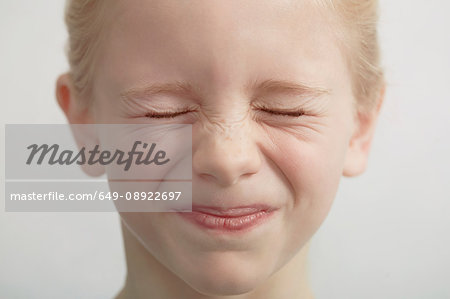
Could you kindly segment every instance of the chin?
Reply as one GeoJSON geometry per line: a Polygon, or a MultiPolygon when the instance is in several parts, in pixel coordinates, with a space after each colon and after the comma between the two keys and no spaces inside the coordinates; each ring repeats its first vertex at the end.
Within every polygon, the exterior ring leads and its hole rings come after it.
{"type": "MultiPolygon", "coordinates": [[[[231,253],[218,253],[222,255],[228,255],[227,259],[223,257],[219,259],[210,258],[202,263],[198,263],[194,270],[189,273],[188,277],[183,278],[193,289],[202,294],[210,296],[226,296],[243,294],[253,291],[262,283],[266,280],[269,275],[265,275],[265,271],[248,260],[240,259],[236,257],[230,258],[231,253]]],[[[262,260],[259,262],[265,264],[262,260]]]]}
{"type": "Polygon", "coordinates": [[[191,281],[188,282],[189,285],[198,292],[204,295],[211,296],[225,296],[238,295],[248,293],[254,290],[258,287],[260,281],[255,277],[242,277],[242,275],[238,273],[234,273],[236,274],[232,277],[219,274],[215,276],[208,276],[196,277],[191,281]]]}

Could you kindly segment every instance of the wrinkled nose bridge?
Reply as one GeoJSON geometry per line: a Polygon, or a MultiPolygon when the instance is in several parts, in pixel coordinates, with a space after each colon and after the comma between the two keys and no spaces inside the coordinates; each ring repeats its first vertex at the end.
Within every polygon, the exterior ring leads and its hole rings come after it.
{"type": "Polygon", "coordinates": [[[234,184],[243,175],[255,173],[258,171],[261,162],[257,151],[257,147],[253,144],[253,140],[250,128],[247,122],[233,122],[227,121],[215,123],[210,123],[203,133],[199,146],[194,154],[193,167],[195,172],[202,177],[214,178],[216,182],[223,186],[234,184]]]}
{"type": "Polygon", "coordinates": [[[210,142],[211,150],[227,151],[227,153],[232,154],[242,153],[248,145],[251,138],[251,134],[249,126],[245,122],[239,121],[223,121],[223,122],[212,124],[207,133],[209,136],[207,137],[210,142]]]}
{"type": "Polygon", "coordinates": [[[215,135],[215,138],[220,138],[224,140],[231,140],[234,138],[241,138],[247,134],[250,134],[249,128],[248,109],[240,107],[239,108],[235,108],[228,106],[224,106],[220,107],[217,107],[215,111],[209,111],[211,114],[205,113],[206,119],[204,125],[205,130],[207,134],[215,135]]]}
{"type": "Polygon", "coordinates": [[[236,120],[232,121],[228,120],[224,120],[213,125],[214,128],[212,133],[216,135],[217,138],[221,138],[225,140],[231,140],[234,138],[239,138],[243,135],[249,134],[248,129],[248,125],[242,120],[236,120]]]}

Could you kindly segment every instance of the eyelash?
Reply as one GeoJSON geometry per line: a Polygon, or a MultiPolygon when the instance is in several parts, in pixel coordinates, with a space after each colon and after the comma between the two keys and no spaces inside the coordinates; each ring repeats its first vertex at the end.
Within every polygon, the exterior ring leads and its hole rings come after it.
{"type": "Polygon", "coordinates": [[[306,115],[306,111],[302,109],[292,111],[280,110],[273,110],[263,106],[261,108],[260,106],[257,110],[264,112],[269,113],[273,115],[278,115],[283,117],[287,116],[288,117],[299,117],[305,115],[306,115]]]}
{"type": "Polygon", "coordinates": [[[191,112],[192,110],[185,109],[185,110],[178,111],[176,112],[164,111],[160,113],[150,112],[146,113],[145,116],[145,117],[152,118],[174,118],[179,115],[185,114],[191,112]]]}
{"type": "MultiPolygon", "coordinates": [[[[278,115],[284,117],[284,116],[291,117],[299,117],[305,115],[306,115],[306,111],[302,109],[293,111],[273,110],[266,107],[261,107],[256,110],[260,111],[274,115],[278,115]]],[[[145,117],[152,118],[170,118],[174,118],[180,115],[181,115],[194,111],[190,110],[186,109],[187,110],[183,110],[175,112],[165,111],[158,113],[153,112],[149,112],[145,114],[145,117]]]]}

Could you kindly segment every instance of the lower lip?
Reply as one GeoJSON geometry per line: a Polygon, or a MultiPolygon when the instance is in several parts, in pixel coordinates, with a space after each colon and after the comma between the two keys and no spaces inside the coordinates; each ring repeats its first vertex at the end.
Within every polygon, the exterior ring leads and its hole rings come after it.
{"type": "Polygon", "coordinates": [[[212,230],[223,232],[238,232],[245,231],[263,224],[276,212],[274,211],[259,211],[251,214],[240,216],[221,216],[215,215],[194,211],[192,212],[178,212],[178,214],[187,220],[197,225],[202,228],[212,230]]]}

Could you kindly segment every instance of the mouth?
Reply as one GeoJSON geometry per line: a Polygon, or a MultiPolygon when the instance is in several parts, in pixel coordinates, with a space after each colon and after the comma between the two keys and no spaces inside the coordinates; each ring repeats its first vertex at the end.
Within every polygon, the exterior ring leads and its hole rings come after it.
{"type": "Polygon", "coordinates": [[[192,212],[177,212],[180,216],[199,227],[204,229],[223,232],[231,232],[247,231],[266,222],[271,218],[277,209],[266,205],[259,205],[243,206],[226,208],[192,205],[192,212]]]}

